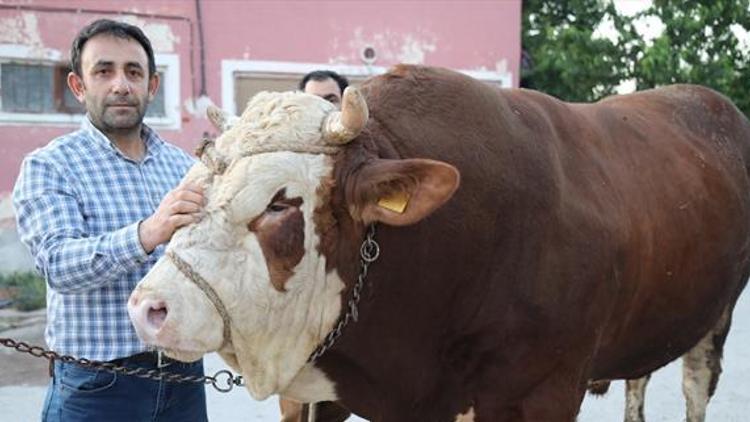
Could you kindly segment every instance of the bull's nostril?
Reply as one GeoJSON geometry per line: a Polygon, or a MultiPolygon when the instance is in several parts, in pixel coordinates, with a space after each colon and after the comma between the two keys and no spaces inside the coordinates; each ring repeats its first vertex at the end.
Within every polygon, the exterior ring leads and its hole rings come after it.
{"type": "Polygon", "coordinates": [[[162,306],[163,307],[153,307],[149,308],[147,315],[148,322],[153,326],[158,327],[162,326],[167,316],[167,308],[162,306]]]}

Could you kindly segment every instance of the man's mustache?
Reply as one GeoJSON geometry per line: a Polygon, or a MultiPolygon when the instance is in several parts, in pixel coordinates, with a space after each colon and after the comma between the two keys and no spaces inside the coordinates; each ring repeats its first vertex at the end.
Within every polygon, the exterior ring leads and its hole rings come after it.
{"type": "Polygon", "coordinates": [[[137,106],[138,102],[137,101],[130,98],[116,98],[112,99],[109,99],[105,101],[105,106],[137,106]]]}

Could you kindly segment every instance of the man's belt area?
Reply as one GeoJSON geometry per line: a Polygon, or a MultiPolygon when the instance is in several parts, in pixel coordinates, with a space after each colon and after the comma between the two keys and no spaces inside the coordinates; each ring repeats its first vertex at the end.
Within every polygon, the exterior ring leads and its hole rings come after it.
{"type": "MultiPolygon", "coordinates": [[[[148,351],[122,358],[115,359],[108,362],[118,366],[127,366],[128,364],[146,368],[155,368],[159,369],[167,367],[174,363],[186,364],[183,362],[169,358],[160,351],[148,351]]],[[[54,376],[54,362],[56,361],[50,358],[48,371],[50,377],[54,376]]]]}
{"type": "Polygon", "coordinates": [[[162,351],[148,351],[122,358],[115,359],[110,361],[109,362],[119,366],[125,366],[128,364],[135,364],[139,366],[146,367],[163,368],[175,363],[185,363],[167,357],[162,351]]]}

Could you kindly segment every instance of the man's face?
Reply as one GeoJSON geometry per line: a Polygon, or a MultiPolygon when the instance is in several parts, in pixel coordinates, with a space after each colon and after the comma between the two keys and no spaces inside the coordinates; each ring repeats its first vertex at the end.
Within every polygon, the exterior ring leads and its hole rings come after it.
{"type": "Polygon", "coordinates": [[[148,78],[148,57],[142,46],[136,40],[116,37],[103,34],[89,39],[84,46],[81,56],[81,68],[82,78],[71,72],[68,77],[68,83],[75,96],[86,108],[94,125],[105,133],[126,132],[140,129],[148,103],[152,100],[158,86],[158,74],[148,78]]]}
{"type": "Polygon", "coordinates": [[[330,102],[340,108],[342,94],[338,85],[335,80],[328,78],[321,81],[311,79],[305,84],[304,91],[306,93],[316,95],[330,102]]]}

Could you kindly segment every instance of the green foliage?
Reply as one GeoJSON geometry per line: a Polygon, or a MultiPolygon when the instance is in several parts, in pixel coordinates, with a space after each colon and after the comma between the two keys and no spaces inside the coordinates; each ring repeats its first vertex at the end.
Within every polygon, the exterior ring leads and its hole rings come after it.
{"type": "Polygon", "coordinates": [[[733,27],[750,30],[750,6],[747,0],[656,0],[653,5],[638,16],[658,18],[665,26],[664,31],[649,45],[642,45],[634,70],[638,90],[672,83],[695,83],[711,87],[730,97],[746,115],[750,115],[750,53],[743,50],[733,27]]]}
{"type": "Polygon", "coordinates": [[[528,82],[530,87],[569,101],[592,101],[613,93],[618,84],[629,76],[631,67],[623,51],[630,38],[622,38],[616,42],[594,33],[599,23],[608,19],[613,25],[621,27],[624,34],[629,30],[628,23],[619,17],[611,1],[583,0],[552,1],[547,0],[529,0],[523,2],[523,47],[530,55],[534,63],[532,68],[521,75],[528,82]]]}
{"type": "Polygon", "coordinates": [[[45,280],[32,272],[18,272],[9,274],[0,274],[0,289],[7,289],[12,292],[11,296],[14,301],[14,307],[19,310],[24,311],[29,311],[45,307],[46,303],[46,285],[45,280]]]}
{"type": "Polygon", "coordinates": [[[568,101],[592,101],[612,93],[621,82],[634,79],[638,90],[674,83],[693,83],[711,87],[727,95],[750,117],[750,53],[738,37],[737,27],[750,32],[750,0],[655,0],[649,8],[631,17],[619,15],[611,0],[523,0],[523,46],[533,59],[533,69],[522,73],[529,86],[568,101]],[[652,40],[644,40],[638,32],[636,22],[654,21],[663,23],[664,30],[652,40]],[[596,30],[604,21],[616,32],[615,42],[598,34],[596,30]]]}

